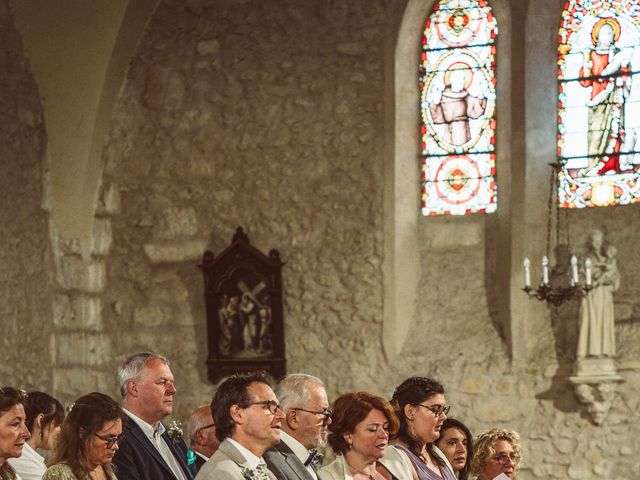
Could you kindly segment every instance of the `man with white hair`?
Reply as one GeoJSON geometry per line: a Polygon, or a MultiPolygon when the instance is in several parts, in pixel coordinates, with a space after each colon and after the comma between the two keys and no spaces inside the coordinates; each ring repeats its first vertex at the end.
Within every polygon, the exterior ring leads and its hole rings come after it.
{"type": "Polygon", "coordinates": [[[161,420],[172,413],[173,397],[176,392],[174,381],[167,359],[157,354],[149,352],[141,352],[133,355],[126,360],[120,368],[117,375],[121,393],[124,399],[123,408],[127,418],[123,425],[124,437],[119,443],[113,462],[117,468],[118,480],[193,480],[196,474],[194,462],[195,458],[187,459],[187,448],[181,437],[181,431],[170,437],[161,420]]]}
{"type": "Polygon", "coordinates": [[[264,458],[270,471],[280,480],[318,480],[318,475],[316,471],[320,466],[321,458],[316,449],[325,445],[327,427],[331,422],[331,412],[324,385],[321,380],[313,376],[305,374],[290,374],[281,381],[276,389],[276,394],[285,415],[285,420],[282,424],[280,434],[281,442],[275,445],[264,454],[264,458]]]}
{"type": "Polygon", "coordinates": [[[206,461],[213,455],[220,445],[220,441],[216,437],[216,431],[215,424],[212,417],[211,406],[209,404],[198,407],[192,412],[188,426],[191,450],[195,453],[196,457],[195,464],[198,471],[206,461]]]}

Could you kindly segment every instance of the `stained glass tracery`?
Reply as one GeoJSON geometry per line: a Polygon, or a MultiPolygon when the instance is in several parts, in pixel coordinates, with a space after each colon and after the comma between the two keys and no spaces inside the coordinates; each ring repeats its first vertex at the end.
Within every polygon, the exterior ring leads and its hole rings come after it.
{"type": "Polygon", "coordinates": [[[558,38],[558,138],[557,153],[561,167],[559,172],[558,202],[562,207],[576,208],[625,204],[640,202],[640,74],[640,0],[569,0],[565,2],[558,38]]]}
{"type": "Polygon", "coordinates": [[[422,128],[422,214],[427,215],[461,215],[477,212],[492,212],[496,210],[495,153],[496,124],[495,119],[495,63],[497,24],[487,0],[439,0],[426,22],[422,43],[420,82],[422,128]]]}

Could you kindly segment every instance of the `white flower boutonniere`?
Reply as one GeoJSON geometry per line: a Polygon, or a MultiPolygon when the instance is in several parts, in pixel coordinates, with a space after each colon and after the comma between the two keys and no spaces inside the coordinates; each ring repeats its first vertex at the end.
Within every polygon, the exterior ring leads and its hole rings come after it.
{"type": "Polygon", "coordinates": [[[247,480],[258,480],[257,472],[256,471],[246,467],[242,467],[242,473],[243,477],[247,480]]]}
{"type": "Polygon", "coordinates": [[[169,425],[167,429],[168,436],[170,437],[174,444],[178,443],[182,438],[184,433],[180,422],[173,420],[169,425]]]}
{"type": "Polygon", "coordinates": [[[241,467],[242,474],[245,480],[269,480],[269,476],[266,472],[266,464],[262,464],[257,467],[258,468],[252,469],[245,467],[241,467]]]}

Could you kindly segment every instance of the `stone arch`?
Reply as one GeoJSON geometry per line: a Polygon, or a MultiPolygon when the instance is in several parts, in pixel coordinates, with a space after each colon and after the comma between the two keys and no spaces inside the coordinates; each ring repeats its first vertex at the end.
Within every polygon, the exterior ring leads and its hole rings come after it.
{"type": "MultiPolygon", "coordinates": [[[[484,230],[487,300],[494,325],[506,343],[512,346],[512,298],[503,292],[511,292],[512,260],[498,262],[496,250],[511,252],[511,229],[513,216],[512,195],[513,144],[509,141],[513,128],[508,118],[512,115],[511,89],[513,42],[511,27],[513,23],[511,3],[507,0],[492,0],[490,4],[497,19],[499,32],[497,47],[497,87],[498,93],[497,124],[498,213],[484,217],[458,218],[425,218],[420,216],[419,115],[417,69],[419,61],[420,42],[425,20],[437,1],[408,0],[399,28],[393,63],[393,88],[388,90],[387,103],[393,106],[388,119],[390,135],[388,156],[391,160],[385,165],[384,212],[385,239],[383,272],[384,278],[384,309],[383,342],[385,353],[390,359],[399,353],[408,334],[411,325],[418,316],[418,301],[421,275],[420,246],[424,239],[422,233],[429,223],[450,233],[484,230]],[[489,247],[497,242],[498,248],[489,247]]],[[[524,58],[524,40],[519,45],[524,58]]],[[[524,126],[518,134],[524,140],[524,126]]]]}
{"type": "Polygon", "coordinates": [[[157,5],[159,0],[149,0],[130,2],[126,0],[86,2],[44,2],[36,0],[19,0],[11,4],[43,103],[47,137],[47,153],[50,165],[50,191],[51,217],[54,233],[78,243],[85,259],[90,255],[95,212],[102,168],[101,159],[104,141],[113,108],[138,41],[157,5]]]}
{"type": "Polygon", "coordinates": [[[105,258],[111,246],[110,216],[118,211],[119,202],[117,186],[109,186],[99,195],[103,167],[102,160],[105,138],[114,107],[139,40],[159,0],[76,2],[42,2],[37,0],[11,1],[17,29],[22,38],[43,107],[43,117],[46,130],[46,144],[43,150],[49,169],[44,201],[49,211],[49,232],[53,250],[54,286],[52,323],[49,347],[53,370],[50,376],[54,392],[62,398],[75,398],[90,382],[103,391],[109,391],[109,366],[112,340],[106,334],[102,319],[103,297],[106,281],[105,258]]]}

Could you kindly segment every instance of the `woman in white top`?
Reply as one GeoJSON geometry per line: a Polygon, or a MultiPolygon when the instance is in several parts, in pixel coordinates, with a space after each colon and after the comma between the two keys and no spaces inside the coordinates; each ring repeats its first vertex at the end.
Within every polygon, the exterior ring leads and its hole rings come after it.
{"type": "Polygon", "coordinates": [[[30,435],[26,425],[26,416],[24,408],[24,392],[12,387],[0,387],[0,479],[5,480],[14,480],[19,479],[7,460],[11,458],[19,457],[21,454],[26,441],[30,435]]]}
{"type": "Polygon", "coordinates": [[[336,454],[336,460],[320,470],[319,477],[325,480],[412,480],[410,461],[403,453],[388,445],[389,436],[397,431],[398,421],[392,407],[386,399],[366,392],[355,392],[342,395],[334,401],[331,422],[328,426],[328,442],[336,454]]]}
{"type": "Polygon", "coordinates": [[[36,450],[48,451],[53,449],[57,440],[60,431],[60,427],[65,415],[64,409],[60,402],[53,397],[43,392],[34,391],[27,394],[25,402],[26,424],[32,435],[25,444],[20,457],[6,460],[22,480],[41,480],[46,468],[44,459],[36,450]]]}

